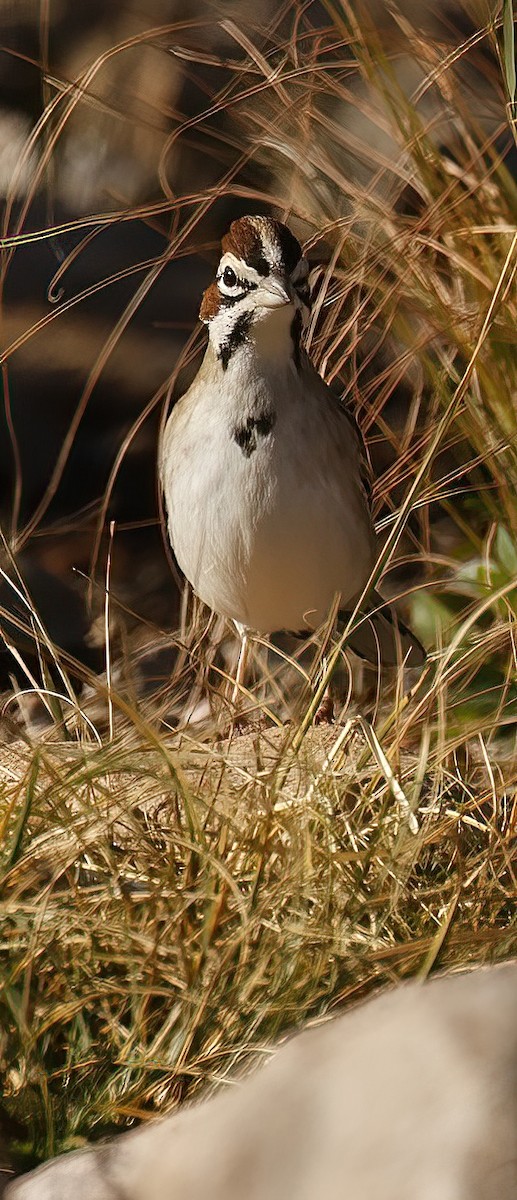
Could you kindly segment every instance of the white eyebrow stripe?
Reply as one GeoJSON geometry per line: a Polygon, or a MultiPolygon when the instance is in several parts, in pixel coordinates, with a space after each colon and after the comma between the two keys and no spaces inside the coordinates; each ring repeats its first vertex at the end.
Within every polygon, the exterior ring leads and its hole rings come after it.
{"type": "Polygon", "coordinates": [[[226,252],[222,257],[219,264],[216,278],[219,281],[224,272],[225,267],[229,266],[235,271],[238,281],[244,281],[256,285],[260,282],[261,278],[256,270],[248,265],[244,260],[238,258],[230,252],[226,252]]]}

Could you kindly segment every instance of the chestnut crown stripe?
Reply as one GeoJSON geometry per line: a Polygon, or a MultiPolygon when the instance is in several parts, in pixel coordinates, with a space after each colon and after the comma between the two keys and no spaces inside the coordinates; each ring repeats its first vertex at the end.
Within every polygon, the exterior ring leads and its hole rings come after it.
{"type": "Polygon", "coordinates": [[[258,274],[267,277],[272,267],[283,268],[287,275],[291,274],[303,255],[301,245],[286,225],[272,218],[262,217],[244,217],[234,221],[222,241],[223,254],[230,252],[256,270],[258,274]]]}
{"type": "MultiPolygon", "coordinates": [[[[267,278],[273,270],[289,277],[303,257],[301,245],[286,225],[272,218],[260,216],[247,216],[235,220],[222,240],[222,255],[230,254],[247,268],[255,272],[258,278],[267,278]]],[[[258,286],[248,279],[237,280],[242,286],[242,295],[223,296],[216,278],[204,293],[200,311],[200,319],[208,323],[225,307],[230,307],[243,298],[247,292],[258,286]]],[[[308,306],[310,300],[308,283],[306,279],[295,285],[301,300],[308,306]]]]}
{"type": "Polygon", "coordinates": [[[261,236],[249,219],[243,218],[233,222],[228,233],[222,238],[222,254],[231,253],[238,259],[242,260],[249,266],[256,270],[259,275],[266,277],[270,274],[270,265],[264,253],[261,236]]]}

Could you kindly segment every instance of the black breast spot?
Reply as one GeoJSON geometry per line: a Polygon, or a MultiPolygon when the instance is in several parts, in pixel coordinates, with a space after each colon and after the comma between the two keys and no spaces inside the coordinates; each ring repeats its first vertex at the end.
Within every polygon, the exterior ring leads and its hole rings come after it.
{"type": "Polygon", "coordinates": [[[235,426],[233,430],[233,438],[242,451],[246,458],[250,458],[257,448],[259,440],[267,436],[271,431],[275,423],[276,415],[272,410],[268,410],[261,413],[257,416],[252,416],[248,417],[245,423],[239,426],[235,426]]]}

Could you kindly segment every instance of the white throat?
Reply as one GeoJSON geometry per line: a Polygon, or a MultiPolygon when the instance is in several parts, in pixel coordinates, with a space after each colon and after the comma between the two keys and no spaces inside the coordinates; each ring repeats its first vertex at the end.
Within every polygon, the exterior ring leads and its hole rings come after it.
{"type": "Polygon", "coordinates": [[[276,368],[282,369],[292,360],[295,349],[292,328],[296,310],[294,303],[275,308],[255,310],[249,319],[250,314],[243,309],[240,313],[233,308],[222,308],[209,324],[209,341],[224,370],[237,365],[241,366],[246,362],[260,367],[268,374],[276,368]]]}

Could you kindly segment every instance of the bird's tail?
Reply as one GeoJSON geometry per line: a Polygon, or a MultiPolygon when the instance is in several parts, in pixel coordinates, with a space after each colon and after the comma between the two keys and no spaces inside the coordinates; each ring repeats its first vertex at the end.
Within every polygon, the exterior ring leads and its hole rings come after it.
{"type": "MultiPolygon", "coordinates": [[[[403,665],[407,667],[415,667],[422,666],[426,659],[426,652],[417,638],[401,619],[393,607],[374,591],[369,593],[367,602],[354,619],[354,627],[347,640],[348,647],[361,658],[374,665],[403,665]]],[[[339,617],[341,622],[349,621],[351,613],[340,610],[339,617]]]]}

